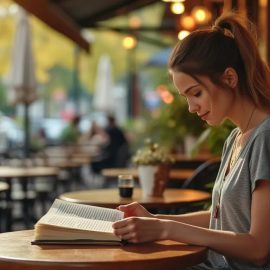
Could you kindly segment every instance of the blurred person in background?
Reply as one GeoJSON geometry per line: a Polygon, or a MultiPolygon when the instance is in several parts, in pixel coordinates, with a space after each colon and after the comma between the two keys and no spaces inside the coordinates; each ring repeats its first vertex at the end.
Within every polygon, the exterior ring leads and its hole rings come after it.
{"type": "Polygon", "coordinates": [[[44,128],[39,128],[36,133],[31,140],[31,150],[35,152],[37,152],[41,151],[45,149],[47,145],[47,136],[44,128]]]}
{"type": "Polygon", "coordinates": [[[91,162],[91,168],[94,173],[100,173],[102,169],[107,168],[126,167],[129,157],[129,144],[124,132],[117,124],[115,118],[111,115],[107,115],[107,126],[105,129],[105,133],[108,139],[107,143],[102,149],[100,155],[96,159],[91,162]]]}
{"type": "Polygon", "coordinates": [[[100,127],[94,119],[93,121],[89,130],[89,131],[81,135],[80,140],[80,144],[88,144],[98,147],[96,148],[101,148],[105,146],[108,143],[109,139],[107,134],[104,129],[101,126],[100,127]]]}
{"type": "Polygon", "coordinates": [[[81,136],[81,133],[79,127],[80,119],[81,119],[79,115],[75,115],[69,124],[63,131],[60,137],[60,141],[65,145],[72,144],[76,144],[78,143],[81,136]]]}

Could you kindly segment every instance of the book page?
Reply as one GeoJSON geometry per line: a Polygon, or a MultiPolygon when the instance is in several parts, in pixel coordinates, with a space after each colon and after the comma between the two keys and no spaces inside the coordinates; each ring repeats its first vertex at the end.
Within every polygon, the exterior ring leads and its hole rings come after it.
{"type": "Polygon", "coordinates": [[[47,213],[38,221],[37,225],[42,224],[82,230],[87,230],[108,232],[112,232],[112,222],[122,219],[124,215],[121,211],[113,209],[85,205],[68,202],[56,199],[51,207],[47,213]]]}
{"type": "Polygon", "coordinates": [[[53,214],[69,216],[74,216],[87,218],[92,219],[108,221],[114,222],[123,218],[123,212],[120,211],[115,209],[106,208],[87,205],[74,203],[56,199],[51,207],[52,208],[48,211],[51,212],[51,209],[53,214]]]}
{"type": "MultiPolygon", "coordinates": [[[[44,228],[44,225],[55,226],[55,227],[85,231],[91,231],[102,232],[111,233],[113,232],[112,227],[112,222],[106,221],[97,220],[82,218],[66,216],[60,215],[61,216],[55,215],[46,215],[40,219],[36,227],[37,232],[38,231],[43,228],[44,228]]],[[[48,228],[46,228],[47,232],[48,228]]]]}

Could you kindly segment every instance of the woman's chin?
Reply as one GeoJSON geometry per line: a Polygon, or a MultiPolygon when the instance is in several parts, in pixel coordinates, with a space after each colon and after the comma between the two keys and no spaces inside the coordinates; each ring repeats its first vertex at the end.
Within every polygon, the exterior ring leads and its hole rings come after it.
{"type": "Polygon", "coordinates": [[[210,126],[217,126],[221,124],[220,122],[215,121],[208,119],[210,120],[206,120],[206,123],[210,126]]]}

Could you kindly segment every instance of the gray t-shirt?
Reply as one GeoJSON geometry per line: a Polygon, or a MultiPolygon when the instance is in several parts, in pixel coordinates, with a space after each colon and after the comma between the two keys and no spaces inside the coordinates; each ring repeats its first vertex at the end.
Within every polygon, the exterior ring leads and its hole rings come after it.
{"type": "MultiPolygon", "coordinates": [[[[210,229],[229,231],[241,233],[245,233],[249,232],[251,223],[251,207],[252,193],[256,186],[256,182],[262,179],[270,181],[270,117],[268,117],[252,132],[248,140],[239,155],[235,164],[226,176],[226,171],[229,165],[232,150],[235,139],[239,131],[239,128],[234,129],[226,141],[224,145],[220,169],[214,187],[212,197],[212,213],[210,223],[210,229]],[[219,219],[213,218],[213,213],[219,200],[219,195],[220,197],[219,219]]],[[[208,254],[208,259],[206,263],[196,267],[203,267],[190,269],[220,269],[247,270],[270,269],[270,257],[268,263],[262,267],[256,266],[250,263],[224,256],[215,252],[210,250],[208,254]]]]}

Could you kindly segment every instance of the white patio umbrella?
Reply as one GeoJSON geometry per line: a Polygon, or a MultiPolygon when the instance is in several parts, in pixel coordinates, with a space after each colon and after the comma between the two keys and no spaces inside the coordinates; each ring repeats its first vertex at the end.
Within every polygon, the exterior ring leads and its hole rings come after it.
{"type": "Polygon", "coordinates": [[[32,49],[31,32],[30,25],[28,19],[28,14],[22,9],[20,9],[17,15],[16,28],[15,38],[13,46],[11,69],[9,80],[10,88],[9,95],[9,99],[12,104],[24,104],[25,110],[25,146],[24,144],[25,155],[28,156],[29,154],[29,132],[29,105],[37,98],[37,94],[36,90],[37,86],[35,71],[34,59],[32,49]]]}
{"type": "Polygon", "coordinates": [[[110,113],[114,110],[114,86],[112,80],[112,70],[110,57],[107,55],[102,55],[100,58],[97,69],[97,72],[95,84],[95,89],[93,103],[95,109],[99,111],[110,113]]]}

